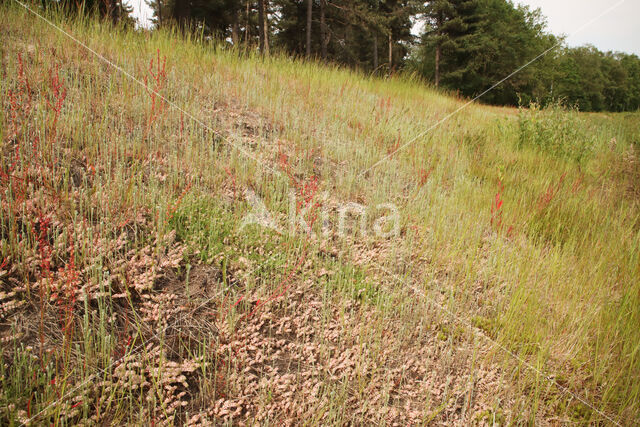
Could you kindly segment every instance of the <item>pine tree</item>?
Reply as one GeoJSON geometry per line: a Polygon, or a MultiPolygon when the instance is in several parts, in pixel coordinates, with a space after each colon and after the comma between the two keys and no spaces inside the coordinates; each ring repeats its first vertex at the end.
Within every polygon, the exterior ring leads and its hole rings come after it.
{"type": "Polygon", "coordinates": [[[148,4],[152,9],[154,13],[153,21],[156,26],[173,23],[178,25],[183,31],[196,30],[206,35],[212,35],[223,39],[230,37],[235,42],[239,42],[239,16],[243,6],[241,1],[235,0],[148,0],[148,4]]]}
{"type": "Polygon", "coordinates": [[[441,71],[451,72],[459,61],[459,57],[468,55],[469,45],[468,41],[473,36],[478,19],[477,12],[478,0],[434,0],[427,3],[423,11],[426,22],[425,32],[423,36],[423,43],[427,50],[433,50],[434,62],[434,82],[437,88],[441,80],[441,71]]]}
{"type": "Polygon", "coordinates": [[[123,0],[60,0],[60,5],[69,13],[76,14],[81,13],[90,14],[94,13],[98,14],[101,18],[110,20],[113,24],[121,23],[125,25],[134,25],[135,21],[131,14],[133,10],[132,6],[124,3],[123,0]]]}
{"type": "Polygon", "coordinates": [[[313,0],[307,0],[307,11],[306,42],[306,56],[311,58],[311,44],[312,22],[313,0]]]}

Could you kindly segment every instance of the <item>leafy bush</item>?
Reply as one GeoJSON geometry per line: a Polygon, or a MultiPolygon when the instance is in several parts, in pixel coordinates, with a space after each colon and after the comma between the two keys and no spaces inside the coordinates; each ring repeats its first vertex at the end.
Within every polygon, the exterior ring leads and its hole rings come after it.
{"type": "Polygon", "coordinates": [[[558,158],[571,159],[579,163],[583,160],[592,152],[594,144],[594,137],[590,134],[588,126],[580,119],[578,111],[574,108],[568,108],[559,103],[552,104],[542,109],[537,103],[532,103],[529,109],[520,108],[518,119],[519,128],[518,149],[528,147],[545,152],[558,158]]]}

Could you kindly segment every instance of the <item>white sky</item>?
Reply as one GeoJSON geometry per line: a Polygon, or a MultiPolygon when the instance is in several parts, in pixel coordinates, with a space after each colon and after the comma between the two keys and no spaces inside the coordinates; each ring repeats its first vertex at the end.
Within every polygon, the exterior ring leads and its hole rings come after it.
{"type": "Polygon", "coordinates": [[[529,5],[532,9],[540,8],[548,21],[548,29],[555,35],[572,35],[565,40],[571,46],[591,44],[603,51],[620,51],[640,55],[640,0],[623,0],[620,5],[620,0],[516,0],[516,3],[529,5]],[[617,4],[619,4],[608,13],[573,35],[580,28],[617,4]]]}
{"type": "Polygon", "coordinates": [[[133,6],[133,15],[139,22],[142,26],[147,27],[150,25],[150,21],[153,15],[151,8],[147,5],[146,0],[124,0],[124,3],[129,4],[133,6]]]}
{"type": "MultiPolygon", "coordinates": [[[[567,42],[570,46],[577,46],[587,44],[592,44],[602,51],[620,51],[640,55],[640,0],[515,0],[516,3],[525,4],[533,8],[541,8],[543,14],[547,17],[549,30],[556,35],[568,35],[567,42]],[[601,18],[597,17],[617,3],[617,6],[601,18]],[[595,18],[599,18],[588,26],[580,29],[595,18]]],[[[152,13],[145,0],[124,0],[134,6],[134,15],[139,19],[143,26],[148,26],[152,13]]]]}

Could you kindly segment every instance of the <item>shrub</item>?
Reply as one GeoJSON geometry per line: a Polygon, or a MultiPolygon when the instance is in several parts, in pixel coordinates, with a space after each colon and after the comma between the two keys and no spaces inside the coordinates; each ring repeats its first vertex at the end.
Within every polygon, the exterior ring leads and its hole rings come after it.
{"type": "Polygon", "coordinates": [[[532,103],[528,109],[520,108],[518,119],[519,129],[518,148],[522,149],[527,147],[544,152],[559,158],[570,159],[580,163],[593,151],[595,137],[589,133],[589,128],[579,116],[577,109],[573,108],[568,108],[557,102],[542,109],[538,104],[532,103]]]}

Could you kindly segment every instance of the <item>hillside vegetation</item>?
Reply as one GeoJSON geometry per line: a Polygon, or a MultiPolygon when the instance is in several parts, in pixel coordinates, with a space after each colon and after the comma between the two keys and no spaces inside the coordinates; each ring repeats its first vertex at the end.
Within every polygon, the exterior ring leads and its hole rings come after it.
{"type": "Polygon", "coordinates": [[[439,425],[498,424],[640,424],[640,113],[588,114],[556,107],[519,110],[484,106],[444,96],[409,78],[373,78],[340,68],[224,48],[163,30],[142,34],[91,20],[49,16],[57,29],[16,4],[0,5],[2,119],[0,178],[0,423],[4,425],[327,424],[439,425]],[[313,231],[288,226],[291,214],[305,219],[313,231]],[[352,214],[343,218],[346,232],[337,234],[345,205],[352,214]],[[255,213],[262,202],[271,218],[255,213]],[[363,209],[369,214],[363,221],[352,213],[363,209]]]}

